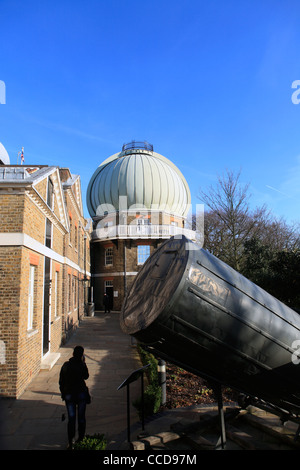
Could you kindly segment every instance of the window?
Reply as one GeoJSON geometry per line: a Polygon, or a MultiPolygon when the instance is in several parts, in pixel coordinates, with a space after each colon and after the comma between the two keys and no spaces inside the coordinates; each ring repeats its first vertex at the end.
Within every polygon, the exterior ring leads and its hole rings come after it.
{"type": "Polygon", "coordinates": [[[0,364],[5,364],[6,362],[6,346],[4,341],[2,340],[0,340],[0,364]]]}
{"type": "Polygon", "coordinates": [[[150,225],[150,220],[147,218],[138,218],[137,220],[137,224],[140,225],[150,225]]]}
{"type": "Polygon", "coordinates": [[[113,248],[111,247],[105,249],[105,266],[112,265],[113,265],[113,248]]]}
{"type": "Polygon", "coordinates": [[[109,221],[105,221],[103,227],[106,228],[107,228],[114,225],[114,221],[112,220],[107,220],[109,221]]]}
{"type": "Polygon", "coordinates": [[[53,209],[54,195],[54,188],[53,183],[49,177],[48,180],[47,197],[47,205],[52,209],[53,209]]]}
{"type": "Polygon", "coordinates": [[[73,276],[73,309],[76,310],[77,308],[77,280],[75,276],[73,276]]]}
{"type": "Polygon", "coordinates": [[[138,248],[137,261],[138,259],[138,264],[140,265],[144,263],[150,255],[150,245],[138,245],[137,250],[138,248]]]}
{"type": "Polygon", "coordinates": [[[58,271],[55,271],[55,317],[59,316],[58,315],[58,289],[59,291],[58,283],[59,275],[58,271]]]}
{"type": "Polygon", "coordinates": [[[72,283],[71,276],[72,275],[68,274],[68,313],[72,312],[71,311],[71,301],[72,287],[72,283]]]}
{"type": "Polygon", "coordinates": [[[49,248],[51,248],[52,240],[52,223],[48,220],[50,219],[46,219],[46,230],[45,241],[45,245],[49,248]]]}
{"type": "Polygon", "coordinates": [[[29,283],[28,304],[28,318],[27,327],[28,331],[33,329],[33,323],[34,303],[34,291],[35,271],[35,267],[31,265],[30,264],[29,279],[29,283]]]}
{"type": "Polygon", "coordinates": [[[78,228],[76,224],[75,225],[75,249],[79,248],[78,247],[78,228]]]}
{"type": "Polygon", "coordinates": [[[104,284],[105,289],[104,290],[106,294],[109,288],[113,288],[113,281],[111,280],[106,280],[104,284]]]}
{"type": "Polygon", "coordinates": [[[70,217],[69,220],[70,224],[69,239],[69,243],[71,246],[72,242],[72,217],[70,217]]]}

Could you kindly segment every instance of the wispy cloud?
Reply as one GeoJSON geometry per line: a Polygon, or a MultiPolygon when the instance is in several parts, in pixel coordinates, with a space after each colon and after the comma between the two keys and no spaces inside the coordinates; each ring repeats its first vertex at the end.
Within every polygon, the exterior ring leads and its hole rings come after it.
{"type": "Polygon", "coordinates": [[[293,165],[286,169],[281,171],[282,179],[280,183],[273,186],[271,185],[264,185],[267,189],[263,195],[267,204],[277,216],[282,216],[287,220],[291,222],[299,221],[300,217],[300,156],[298,156],[293,165]]]}
{"type": "Polygon", "coordinates": [[[266,187],[283,195],[289,198],[293,196],[291,196],[269,185],[266,185],[266,187]]]}
{"type": "Polygon", "coordinates": [[[75,136],[81,138],[95,141],[110,145],[115,145],[115,141],[114,141],[102,136],[108,131],[105,129],[99,130],[99,134],[94,134],[89,132],[85,130],[80,129],[57,122],[55,122],[25,113],[16,110],[15,115],[28,123],[42,127],[46,129],[52,130],[58,132],[75,136]]]}
{"type": "Polygon", "coordinates": [[[273,186],[271,185],[266,185],[267,188],[280,194],[286,198],[295,199],[300,201],[300,155],[296,159],[294,164],[288,168],[284,169],[282,167],[281,173],[282,179],[280,183],[273,186]]]}
{"type": "Polygon", "coordinates": [[[90,133],[73,127],[67,126],[62,124],[49,121],[39,120],[35,120],[35,123],[41,126],[49,129],[74,135],[78,136],[78,137],[96,141],[109,144],[114,144],[114,142],[102,137],[99,135],[95,135],[90,133]]]}

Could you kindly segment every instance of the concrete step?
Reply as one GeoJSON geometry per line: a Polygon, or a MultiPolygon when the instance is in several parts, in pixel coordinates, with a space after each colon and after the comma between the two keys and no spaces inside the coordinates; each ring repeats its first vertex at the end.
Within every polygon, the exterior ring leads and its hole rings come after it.
{"type": "Polygon", "coordinates": [[[51,370],[52,368],[56,363],[60,357],[60,353],[50,353],[42,359],[41,366],[41,370],[51,370]]]}

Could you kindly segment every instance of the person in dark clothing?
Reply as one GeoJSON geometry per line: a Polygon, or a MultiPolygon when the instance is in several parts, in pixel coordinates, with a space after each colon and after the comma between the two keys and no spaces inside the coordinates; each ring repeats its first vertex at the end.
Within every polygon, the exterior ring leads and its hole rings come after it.
{"type": "Polygon", "coordinates": [[[76,428],[76,411],[78,415],[78,441],[82,440],[85,434],[86,424],[85,411],[86,413],[86,404],[89,403],[89,393],[85,381],[90,376],[85,362],[84,349],[82,346],[76,346],[73,352],[73,356],[68,361],[64,363],[60,371],[59,384],[62,399],[65,401],[68,414],[68,437],[69,447],[71,450],[76,428]]]}
{"type": "Polygon", "coordinates": [[[105,310],[105,314],[107,311],[109,314],[110,310],[110,301],[109,296],[105,293],[103,298],[103,302],[105,310]]]}

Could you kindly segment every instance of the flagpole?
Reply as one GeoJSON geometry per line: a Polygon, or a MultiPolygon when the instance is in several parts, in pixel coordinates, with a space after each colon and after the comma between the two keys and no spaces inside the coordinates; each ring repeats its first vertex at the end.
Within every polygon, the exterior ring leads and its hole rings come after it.
{"type": "Polygon", "coordinates": [[[17,157],[17,165],[19,165],[19,156],[21,153],[21,165],[23,164],[24,160],[24,147],[22,147],[22,150],[18,152],[17,157]]]}

